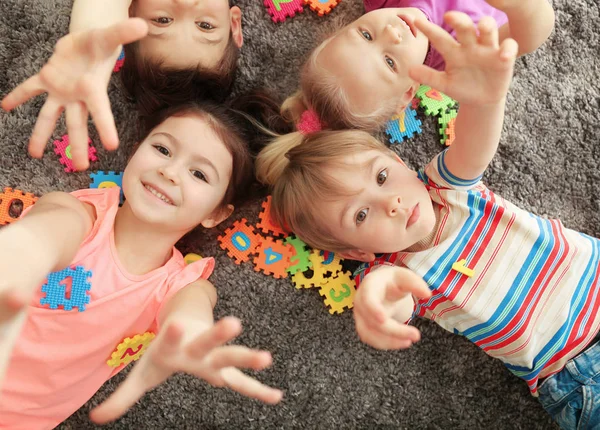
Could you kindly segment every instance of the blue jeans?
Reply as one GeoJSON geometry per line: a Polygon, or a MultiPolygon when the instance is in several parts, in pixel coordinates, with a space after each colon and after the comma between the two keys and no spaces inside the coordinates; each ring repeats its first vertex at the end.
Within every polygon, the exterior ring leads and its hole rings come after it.
{"type": "Polygon", "coordinates": [[[545,379],[539,387],[539,400],[544,408],[561,427],[566,430],[582,430],[593,429],[600,430],[600,341],[596,343],[574,358],[567,362],[566,366],[560,372],[545,379]]]}

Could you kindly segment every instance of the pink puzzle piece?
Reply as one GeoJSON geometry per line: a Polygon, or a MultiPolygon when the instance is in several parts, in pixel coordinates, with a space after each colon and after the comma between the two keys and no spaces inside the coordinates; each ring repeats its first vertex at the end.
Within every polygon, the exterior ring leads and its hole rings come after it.
{"type": "Polygon", "coordinates": [[[272,20],[276,23],[285,21],[289,17],[294,17],[298,13],[304,12],[303,11],[304,0],[264,0],[264,4],[267,8],[268,12],[271,16],[272,20]]]}
{"type": "MultiPolygon", "coordinates": [[[[72,163],[71,150],[68,135],[64,135],[60,140],[56,140],[53,142],[54,146],[54,151],[60,158],[60,163],[65,166],[65,172],[70,173],[76,171],[72,163]]],[[[88,137],[88,156],[90,161],[97,161],[96,150],[92,145],[92,141],[88,137]]]]}

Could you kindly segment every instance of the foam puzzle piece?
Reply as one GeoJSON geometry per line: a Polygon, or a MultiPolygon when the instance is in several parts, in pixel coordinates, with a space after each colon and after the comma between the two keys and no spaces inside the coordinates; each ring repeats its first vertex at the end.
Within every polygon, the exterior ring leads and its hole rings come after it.
{"type": "Polygon", "coordinates": [[[255,271],[261,271],[267,275],[271,275],[276,278],[285,278],[289,275],[286,270],[289,265],[289,260],[292,253],[292,247],[279,240],[274,240],[271,238],[265,238],[258,246],[256,250],[257,253],[253,259],[255,271]]]}
{"type": "Polygon", "coordinates": [[[286,236],[288,233],[288,231],[277,224],[273,219],[271,215],[271,205],[272,197],[268,195],[266,199],[262,204],[262,210],[259,214],[259,218],[260,220],[257,225],[258,230],[259,228],[264,233],[270,233],[275,236],[286,236]]]}
{"type": "Polygon", "coordinates": [[[335,277],[329,278],[328,282],[320,287],[319,292],[324,298],[324,303],[329,309],[330,314],[338,313],[339,314],[343,312],[345,308],[351,309],[353,306],[354,298],[356,294],[356,286],[354,281],[351,276],[350,272],[338,272],[335,277]]]}
{"type": "Polygon", "coordinates": [[[111,358],[106,363],[110,366],[115,368],[122,365],[126,365],[133,361],[138,360],[145,352],[156,335],[152,332],[147,332],[143,334],[138,334],[132,337],[127,337],[116,347],[115,351],[111,354],[111,358]]]}
{"type": "Polygon", "coordinates": [[[123,172],[106,171],[99,171],[90,173],[90,178],[93,180],[90,184],[90,188],[99,188],[97,189],[109,188],[117,186],[121,188],[120,195],[120,204],[123,204],[124,200],[124,196],[122,186],[123,172]]]}
{"type": "Polygon", "coordinates": [[[13,202],[19,201],[23,204],[22,211],[31,206],[39,199],[31,193],[25,193],[17,189],[14,190],[8,187],[0,194],[0,225],[4,225],[9,224],[19,219],[18,217],[13,217],[10,213],[10,209],[13,202]]]}
{"type": "Polygon", "coordinates": [[[198,261],[202,259],[203,258],[201,255],[194,253],[189,253],[184,256],[184,261],[186,265],[188,265],[196,261],[198,261]]]}
{"type": "Polygon", "coordinates": [[[304,0],[304,4],[309,6],[312,11],[317,13],[320,17],[330,13],[342,0],[304,0]]]}
{"type": "Polygon", "coordinates": [[[303,272],[311,268],[312,264],[309,258],[310,257],[310,253],[307,248],[307,245],[300,239],[294,236],[288,236],[284,242],[288,245],[292,246],[292,253],[290,257],[290,265],[287,269],[287,272],[292,275],[299,271],[303,272]]]}
{"type": "Polygon", "coordinates": [[[221,248],[227,251],[228,256],[233,259],[238,265],[249,260],[251,255],[255,253],[257,246],[266,239],[255,232],[253,228],[248,224],[246,219],[242,218],[241,220],[235,221],[232,227],[226,230],[224,235],[218,237],[219,243],[221,248]]]}
{"type": "Polygon", "coordinates": [[[85,311],[85,305],[90,303],[90,297],[88,293],[91,288],[91,284],[88,280],[92,275],[92,271],[86,271],[83,266],[76,266],[74,269],[69,267],[57,272],[53,272],[48,275],[46,283],[42,286],[41,291],[47,294],[40,299],[40,304],[47,305],[54,310],[61,306],[67,311],[70,311],[77,307],[79,312],[85,311]],[[70,278],[71,284],[69,297],[67,299],[67,282],[70,278]]]}
{"type": "Polygon", "coordinates": [[[264,0],[264,4],[266,7],[268,12],[271,16],[274,23],[283,22],[288,18],[292,18],[298,13],[303,12],[304,0],[264,0]]]}
{"type": "Polygon", "coordinates": [[[405,140],[413,137],[415,133],[418,134],[423,133],[421,128],[422,122],[416,118],[417,112],[408,106],[403,112],[395,116],[388,122],[385,130],[389,138],[390,144],[398,144],[405,140]]]}
{"type": "MultiPolygon", "coordinates": [[[[53,142],[54,146],[54,151],[59,157],[61,165],[62,163],[65,167],[64,172],[71,173],[76,171],[72,164],[71,149],[68,135],[64,135],[60,140],[56,140],[53,142]]],[[[92,145],[92,141],[88,137],[88,157],[90,161],[97,161],[96,150],[92,145]]]]}
{"type": "Polygon", "coordinates": [[[292,282],[297,289],[306,288],[318,287],[328,282],[328,274],[337,273],[333,271],[341,270],[341,266],[338,259],[337,261],[333,261],[327,265],[324,264],[324,259],[319,250],[312,250],[309,257],[311,264],[311,270],[303,272],[299,271],[292,275],[292,282]]]}
{"type": "Polygon", "coordinates": [[[426,115],[437,115],[441,112],[444,112],[453,107],[457,102],[446,95],[426,85],[421,85],[417,91],[416,95],[420,100],[419,106],[424,109],[426,115]]]}
{"type": "Polygon", "coordinates": [[[454,126],[458,111],[455,109],[450,109],[449,111],[441,113],[438,119],[439,126],[440,124],[439,132],[441,136],[440,143],[449,146],[453,143],[455,137],[454,126]]]}
{"type": "Polygon", "coordinates": [[[125,52],[123,48],[119,56],[116,61],[115,65],[113,69],[113,72],[119,72],[123,65],[125,60],[125,52]]]}

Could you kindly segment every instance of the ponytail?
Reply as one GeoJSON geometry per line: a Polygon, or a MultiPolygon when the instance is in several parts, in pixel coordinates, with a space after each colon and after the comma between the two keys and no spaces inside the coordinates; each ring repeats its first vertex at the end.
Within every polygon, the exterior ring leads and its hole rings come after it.
{"type": "Polygon", "coordinates": [[[290,163],[288,152],[301,145],[304,140],[304,135],[297,131],[277,137],[262,150],[257,157],[255,165],[257,180],[263,184],[273,186],[276,184],[290,163]]]}

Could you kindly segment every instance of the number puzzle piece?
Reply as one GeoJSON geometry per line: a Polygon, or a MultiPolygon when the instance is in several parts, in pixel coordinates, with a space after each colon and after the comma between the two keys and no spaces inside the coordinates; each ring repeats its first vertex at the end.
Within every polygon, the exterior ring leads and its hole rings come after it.
{"type": "Polygon", "coordinates": [[[421,85],[417,91],[416,95],[420,100],[419,106],[425,110],[426,115],[436,115],[453,107],[456,103],[455,101],[446,95],[426,85],[421,85]]]}
{"type": "Polygon", "coordinates": [[[125,59],[125,52],[123,48],[119,56],[116,61],[115,65],[113,69],[113,72],[118,72],[122,67],[124,63],[125,59]]]}
{"type": "Polygon", "coordinates": [[[145,352],[156,335],[151,332],[147,332],[141,335],[139,333],[131,338],[127,337],[119,344],[111,355],[111,358],[106,363],[110,366],[115,368],[121,365],[126,365],[133,361],[138,360],[145,352]]]}
{"type": "Polygon", "coordinates": [[[354,280],[350,277],[350,272],[339,272],[335,277],[329,278],[328,282],[320,287],[319,293],[326,298],[324,300],[325,305],[329,307],[330,314],[338,313],[339,314],[343,312],[345,308],[349,309],[353,308],[353,303],[356,292],[356,288],[354,280]]]}
{"type": "Polygon", "coordinates": [[[395,144],[401,143],[405,139],[412,138],[415,133],[419,134],[422,133],[421,124],[422,124],[420,120],[416,118],[417,112],[408,106],[403,112],[393,118],[387,123],[386,132],[388,134],[390,143],[395,144]]]}
{"type": "MultiPolygon", "coordinates": [[[[71,173],[76,171],[72,164],[71,149],[68,135],[64,135],[60,140],[56,140],[53,142],[54,146],[54,152],[58,155],[60,159],[60,163],[65,166],[64,172],[71,173]]],[[[96,150],[92,145],[92,141],[88,137],[88,156],[90,161],[97,161],[96,150]]]]}
{"type": "Polygon", "coordinates": [[[303,12],[304,0],[264,0],[264,4],[266,7],[268,12],[271,16],[273,22],[284,22],[288,17],[290,18],[294,17],[298,13],[303,12]]]}
{"type": "Polygon", "coordinates": [[[330,13],[342,0],[304,0],[304,4],[309,6],[312,11],[316,12],[319,16],[323,16],[330,13]]]}
{"type": "Polygon", "coordinates": [[[123,172],[119,172],[109,171],[107,172],[101,171],[90,173],[92,181],[90,184],[90,188],[99,188],[97,189],[109,188],[117,186],[121,188],[120,195],[120,204],[123,204],[124,200],[124,196],[122,186],[123,172]]]}
{"type": "Polygon", "coordinates": [[[438,117],[438,122],[440,126],[439,131],[441,136],[440,143],[449,146],[453,143],[455,137],[454,126],[458,111],[456,109],[452,109],[447,112],[441,113],[439,119],[438,117]]]}
{"type": "Polygon", "coordinates": [[[30,193],[25,193],[19,190],[14,190],[9,187],[5,188],[3,193],[0,193],[0,225],[4,225],[9,224],[19,219],[19,217],[13,217],[10,212],[11,205],[16,201],[20,201],[22,204],[22,209],[21,213],[27,208],[33,205],[39,199],[30,193]]]}
{"type": "Polygon", "coordinates": [[[188,265],[196,261],[198,261],[202,259],[203,257],[200,255],[193,253],[189,253],[184,256],[184,262],[188,265]]]}
{"type": "Polygon", "coordinates": [[[75,269],[69,267],[57,272],[53,272],[48,275],[47,282],[42,286],[41,291],[47,294],[39,300],[41,305],[49,305],[50,309],[58,309],[58,306],[63,306],[64,310],[69,311],[76,307],[80,313],[85,311],[85,305],[89,303],[90,299],[88,292],[91,288],[91,284],[88,280],[92,275],[92,271],[87,271],[81,266],[76,266],[75,269]],[[67,291],[70,280],[70,293],[67,291]]]}
{"type": "Polygon", "coordinates": [[[292,246],[292,253],[290,257],[290,265],[287,269],[287,272],[292,275],[299,271],[304,272],[312,267],[312,264],[310,260],[310,253],[307,249],[307,245],[300,239],[294,236],[290,236],[285,239],[285,244],[292,246]]]}
{"type": "Polygon", "coordinates": [[[276,223],[271,215],[271,207],[272,197],[268,196],[266,200],[262,204],[263,210],[259,213],[259,217],[260,221],[258,222],[257,227],[264,233],[271,233],[275,236],[285,236],[289,233],[287,231],[276,223]]]}
{"type": "Polygon", "coordinates": [[[233,226],[225,231],[225,235],[218,237],[221,249],[227,250],[227,254],[238,264],[249,261],[250,255],[254,253],[259,244],[265,238],[255,233],[253,228],[247,224],[247,220],[243,217],[241,220],[235,221],[233,226]]]}
{"type": "Polygon", "coordinates": [[[328,265],[324,263],[324,258],[320,250],[312,250],[309,257],[312,267],[310,270],[303,272],[299,271],[292,276],[292,281],[297,289],[306,288],[311,288],[316,286],[320,286],[326,283],[329,279],[327,275],[332,275],[342,270],[339,258],[335,257],[328,265]]]}
{"type": "Polygon", "coordinates": [[[267,275],[271,275],[276,278],[285,278],[289,275],[286,270],[289,265],[289,260],[292,253],[292,247],[279,240],[274,240],[271,238],[264,238],[257,248],[255,257],[253,259],[255,271],[261,271],[267,275]]]}

